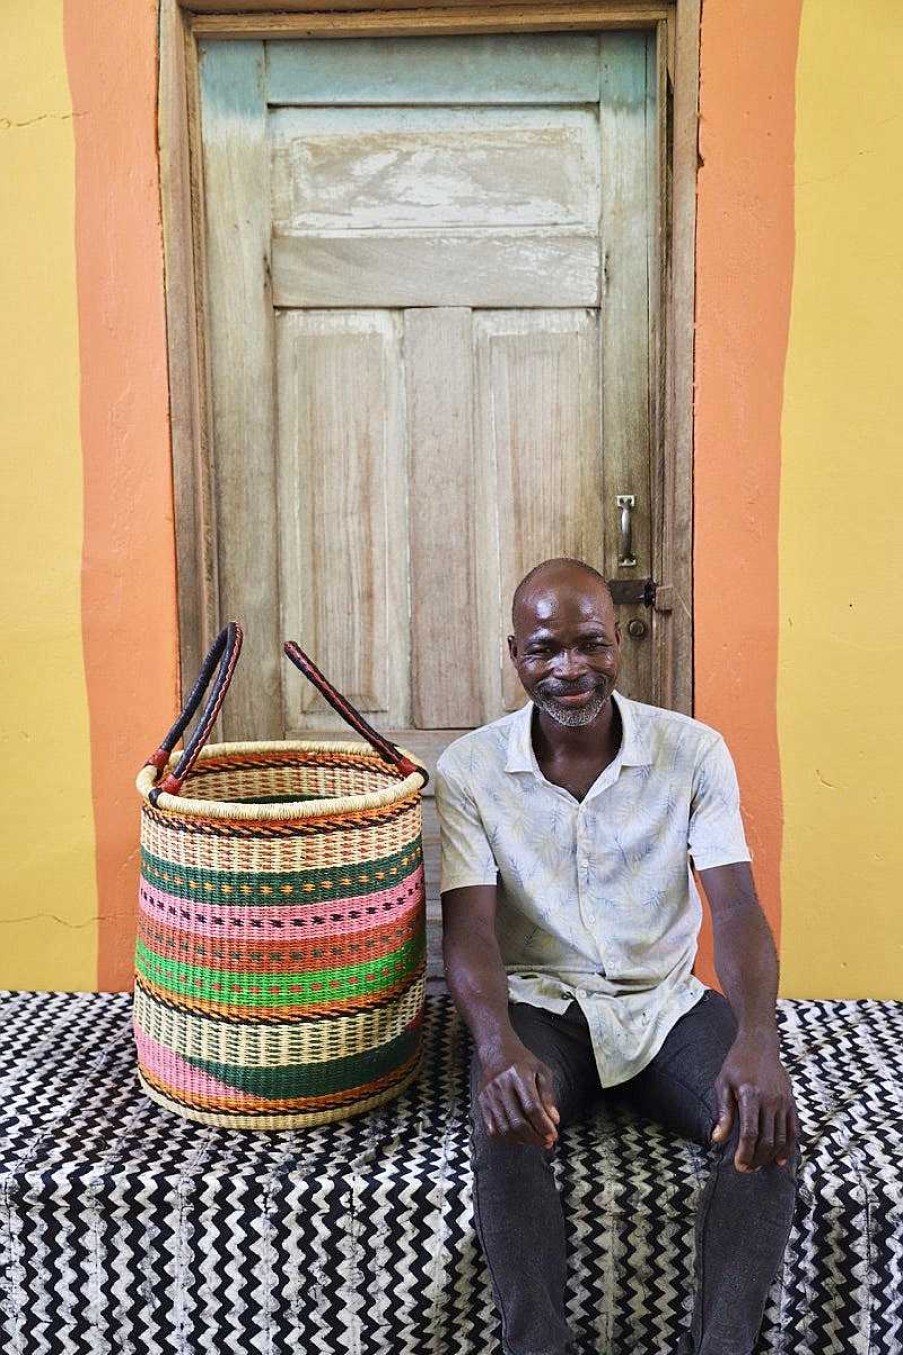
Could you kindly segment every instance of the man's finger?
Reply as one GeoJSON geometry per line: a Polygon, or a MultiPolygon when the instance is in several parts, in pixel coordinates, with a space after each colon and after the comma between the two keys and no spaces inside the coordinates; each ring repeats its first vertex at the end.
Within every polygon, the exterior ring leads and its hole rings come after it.
{"type": "Polygon", "coordinates": [[[738,1094],[740,1117],[740,1131],[737,1151],[733,1160],[738,1171],[752,1171],[759,1131],[759,1097],[754,1088],[745,1085],[740,1087],[738,1094]]]}
{"type": "Polygon", "coordinates": [[[486,1091],[486,1098],[490,1105],[496,1128],[496,1137],[505,1138],[512,1135],[512,1130],[503,1097],[498,1087],[494,1086],[486,1091]]]}
{"type": "Polygon", "coordinates": [[[755,1171],[773,1165],[775,1150],[777,1113],[774,1108],[763,1104],[760,1110],[760,1124],[758,1140],[753,1165],[755,1171]]]}
{"type": "Polygon", "coordinates": [[[505,1136],[508,1140],[524,1146],[537,1147],[545,1146],[545,1135],[536,1132],[525,1113],[521,1100],[519,1090],[519,1080],[515,1070],[509,1070],[500,1082],[496,1084],[496,1104],[501,1106],[507,1125],[505,1136]]]}
{"type": "Polygon", "coordinates": [[[484,1092],[480,1096],[479,1101],[480,1107],[487,1133],[492,1137],[499,1137],[499,1131],[490,1100],[484,1092]]]}
{"type": "Polygon", "coordinates": [[[525,1117],[517,1094],[516,1081],[513,1077],[506,1080],[497,1091],[497,1103],[506,1122],[505,1138],[524,1146],[539,1146],[541,1141],[525,1117]]]}
{"type": "Polygon", "coordinates": [[[543,1104],[535,1078],[532,1074],[525,1078],[516,1078],[513,1089],[531,1132],[535,1135],[535,1143],[544,1147],[551,1147],[558,1137],[555,1123],[549,1116],[543,1104]]]}
{"type": "Polygon", "coordinates": [[[790,1137],[790,1113],[789,1108],[783,1107],[778,1111],[776,1118],[775,1139],[775,1164],[784,1167],[789,1159],[790,1137]]]}
{"type": "Polygon", "coordinates": [[[551,1078],[545,1070],[541,1068],[536,1072],[536,1082],[546,1110],[557,1126],[560,1121],[560,1115],[555,1101],[554,1090],[551,1078]]]}
{"type": "Polygon", "coordinates": [[[541,1143],[551,1136],[556,1135],[556,1126],[545,1110],[534,1077],[530,1086],[519,1074],[514,1074],[512,1090],[512,1099],[516,1096],[519,1103],[518,1109],[522,1113],[525,1122],[535,1134],[537,1142],[541,1143]]]}
{"type": "Polygon", "coordinates": [[[733,1106],[730,1092],[727,1086],[719,1082],[715,1083],[717,1121],[711,1137],[714,1141],[721,1142],[729,1137],[733,1122],[733,1106]]]}

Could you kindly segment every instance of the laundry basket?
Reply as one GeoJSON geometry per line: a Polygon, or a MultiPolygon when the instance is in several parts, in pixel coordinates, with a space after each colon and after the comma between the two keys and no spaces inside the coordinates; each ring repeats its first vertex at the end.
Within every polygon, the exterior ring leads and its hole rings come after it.
{"type": "Polygon", "coordinates": [[[425,916],[420,793],[428,779],[424,769],[377,733],[329,683],[292,641],[285,652],[366,742],[270,742],[205,744],[225,697],[241,647],[241,629],[232,622],[218,636],[176,723],[136,780],[142,798],[140,903],[135,965],[134,1026],[140,1082],[153,1101],[189,1119],[217,1126],[274,1130],[313,1126],[359,1114],[399,1095],[419,1072],[425,981],[425,916]],[[181,755],[173,752],[210,686],[206,707],[181,755]]]}

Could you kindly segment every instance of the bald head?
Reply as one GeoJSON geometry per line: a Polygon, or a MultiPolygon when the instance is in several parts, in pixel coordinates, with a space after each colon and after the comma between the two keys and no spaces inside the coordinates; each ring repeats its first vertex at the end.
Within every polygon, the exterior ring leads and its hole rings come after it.
{"type": "Polygon", "coordinates": [[[580,560],[568,557],[556,557],[542,562],[529,571],[515,589],[512,602],[512,624],[514,631],[518,630],[519,613],[528,608],[532,616],[535,598],[550,591],[585,592],[594,597],[613,614],[614,608],[608,584],[602,574],[592,566],[580,560]]]}
{"type": "Polygon", "coordinates": [[[516,589],[512,607],[513,634],[508,639],[509,652],[521,682],[534,704],[557,724],[573,727],[588,727],[604,715],[619,672],[621,638],[611,594],[606,581],[596,569],[582,561],[567,557],[547,560],[529,572],[516,589]]]}

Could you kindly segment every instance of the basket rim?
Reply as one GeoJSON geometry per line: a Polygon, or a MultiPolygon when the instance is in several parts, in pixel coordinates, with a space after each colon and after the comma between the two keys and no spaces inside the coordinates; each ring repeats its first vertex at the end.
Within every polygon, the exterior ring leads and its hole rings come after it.
{"type": "MultiPolygon", "coordinates": [[[[252,821],[284,822],[289,820],[322,818],[389,806],[408,798],[426,784],[426,773],[418,771],[382,790],[358,795],[266,804],[243,804],[228,801],[198,800],[161,792],[154,809],[188,816],[247,822],[252,821]]],[[[210,744],[201,751],[194,766],[219,757],[246,753],[289,752],[326,752],[353,755],[386,765],[380,755],[365,742],[314,740],[293,741],[279,740],[210,744]]],[[[139,771],[135,785],[144,802],[150,806],[149,793],[164,775],[151,765],[145,765],[139,771]]],[[[177,764],[182,751],[173,751],[164,770],[168,772],[177,764]]],[[[401,754],[416,762],[416,756],[400,747],[401,754]]]]}

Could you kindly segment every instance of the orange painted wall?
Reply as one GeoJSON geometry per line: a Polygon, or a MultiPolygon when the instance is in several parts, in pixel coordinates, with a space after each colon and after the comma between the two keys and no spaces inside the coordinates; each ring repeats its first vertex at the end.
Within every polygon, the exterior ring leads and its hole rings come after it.
{"type": "MultiPolygon", "coordinates": [[[[132,785],[136,767],[171,718],[177,687],[177,647],[158,168],[155,147],[156,17],[154,0],[111,10],[99,0],[66,0],[65,35],[76,130],[76,219],[82,383],[81,418],[85,482],[84,641],[90,710],[99,897],[98,984],[103,989],[129,986],[134,923],[136,807],[132,785]]],[[[778,933],[781,796],[775,713],[778,482],[781,393],[793,253],[793,87],[800,0],[706,0],[702,37],[698,260],[695,595],[697,714],[724,731],[738,763],[759,884],[772,925],[778,933]]],[[[713,982],[708,934],[704,935],[700,973],[713,982]]]]}
{"type": "Polygon", "coordinates": [[[157,7],[154,0],[111,5],[102,0],[65,0],[64,32],[75,134],[75,220],[81,384],[80,413],[84,490],[82,622],[89,709],[98,896],[97,985],[102,990],[126,989],[131,983],[137,880],[137,803],[133,777],[172,720],[178,677],[173,516],[159,181],[156,147],[157,7]]]}
{"type": "MultiPolygon", "coordinates": [[[[695,714],[724,733],[738,766],[748,836],[760,897],[780,947],[780,867],[782,843],[782,787],[777,732],[776,691],[778,632],[778,542],[783,384],[788,335],[794,251],[794,186],[795,77],[801,0],[706,0],[702,13],[697,243],[696,365],[694,491],[695,714]]],[[[712,964],[711,928],[705,923],[697,971],[706,983],[718,983],[712,964]]]]}

